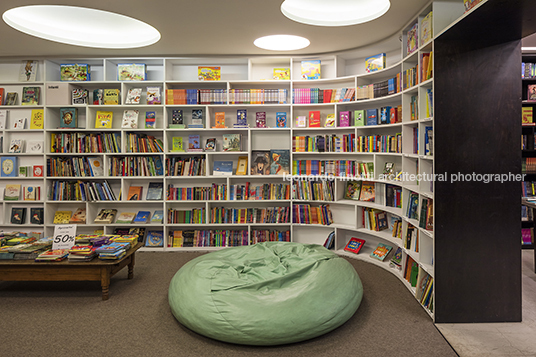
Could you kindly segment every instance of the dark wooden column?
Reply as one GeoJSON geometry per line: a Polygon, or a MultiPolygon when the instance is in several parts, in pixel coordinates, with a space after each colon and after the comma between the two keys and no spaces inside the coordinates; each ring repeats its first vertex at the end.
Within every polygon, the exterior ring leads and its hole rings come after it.
{"type": "Polygon", "coordinates": [[[535,31],[536,22],[529,21],[532,15],[524,12],[536,13],[536,1],[514,0],[490,0],[438,38],[435,42],[434,94],[435,98],[434,128],[435,144],[435,174],[447,173],[448,181],[435,181],[435,303],[435,321],[439,323],[456,322],[510,322],[521,321],[521,258],[520,220],[521,183],[511,176],[521,174],[521,38],[535,31]],[[499,182],[495,176],[493,181],[487,183],[472,174],[511,175],[505,182],[499,182]]]}

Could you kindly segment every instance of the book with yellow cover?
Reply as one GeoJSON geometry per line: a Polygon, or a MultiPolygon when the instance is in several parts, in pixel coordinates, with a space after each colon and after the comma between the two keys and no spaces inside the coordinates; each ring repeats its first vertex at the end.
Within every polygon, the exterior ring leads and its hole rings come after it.
{"type": "Polygon", "coordinates": [[[273,68],[273,79],[276,80],[290,80],[290,68],[273,68]]]}
{"type": "Polygon", "coordinates": [[[113,116],[113,112],[109,111],[97,111],[96,115],[95,128],[106,128],[111,129],[112,127],[113,116]]]}
{"type": "Polygon", "coordinates": [[[56,211],[54,217],[53,224],[69,224],[72,215],[72,211],[56,211]]]}
{"type": "Polygon", "coordinates": [[[198,79],[202,81],[219,81],[221,78],[221,67],[217,66],[218,67],[198,66],[198,79]]]}
{"type": "Polygon", "coordinates": [[[34,109],[31,111],[30,128],[31,129],[43,129],[44,127],[44,110],[42,109],[34,109]]]}
{"type": "Polygon", "coordinates": [[[106,105],[118,105],[119,103],[119,96],[120,90],[118,89],[104,89],[103,92],[103,104],[106,105]]]}

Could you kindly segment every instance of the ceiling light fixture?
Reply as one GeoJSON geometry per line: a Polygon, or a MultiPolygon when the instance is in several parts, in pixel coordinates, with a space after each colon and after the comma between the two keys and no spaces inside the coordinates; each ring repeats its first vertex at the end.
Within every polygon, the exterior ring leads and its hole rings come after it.
{"type": "Polygon", "coordinates": [[[290,19],[305,24],[321,26],[345,26],[363,23],[374,20],[387,12],[390,7],[390,0],[289,0],[285,0],[281,6],[281,12],[290,19]]]}
{"type": "Polygon", "coordinates": [[[292,35],[271,35],[258,38],[254,42],[255,46],[266,50],[283,51],[297,50],[309,46],[310,42],[309,40],[303,37],[292,35]]]}
{"type": "Polygon", "coordinates": [[[5,12],[2,16],[5,23],[17,30],[30,35],[52,41],[73,45],[88,47],[121,49],[142,47],[157,43],[160,39],[160,32],[153,27],[141,21],[119,14],[88,8],[69,6],[45,5],[37,6],[24,6],[11,9],[5,12]]]}

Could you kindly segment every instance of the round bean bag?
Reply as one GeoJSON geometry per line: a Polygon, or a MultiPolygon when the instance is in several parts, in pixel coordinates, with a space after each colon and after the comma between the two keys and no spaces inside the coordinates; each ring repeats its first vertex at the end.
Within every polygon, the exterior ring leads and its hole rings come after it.
{"type": "Polygon", "coordinates": [[[352,265],[332,252],[319,245],[282,242],[265,242],[249,246],[229,248],[199,256],[182,266],[171,280],[168,297],[172,313],[181,324],[198,333],[220,341],[250,345],[277,345],[302,341],[325,334],[346,322],[357,310],[361,302],[363,291],[361,280],[352,265]]]}

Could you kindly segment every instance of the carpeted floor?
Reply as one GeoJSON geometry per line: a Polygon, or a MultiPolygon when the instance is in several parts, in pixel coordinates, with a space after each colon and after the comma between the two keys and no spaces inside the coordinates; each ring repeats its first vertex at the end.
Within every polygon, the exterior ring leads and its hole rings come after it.
{"type": "Polygon", "coordinates": [[[356,314],[342,326],[327,334],[311,340],[290,345],[270,347],[254,347],[229,344],[213,340],[197,334],[180,325],[171,314],[167,299],[168,284],[175,273],[185,262],[202,254],[192,252],[170,253],[138,252],[133,280],[128,280],[126,268],[111,279],[110,300],[101,301],[100,283],[66,282],[0,282],[1,320],[3,335],[0,355],[5,356],[154,356],[233,356],[291,356],[295,357],[336,356],[421,356],[425,357],[458,356],[438,331],[429,317],[398,279],[388,272],[374,265],[348,258],[359,274],[364,286],[364,298],[356,314]]]}

